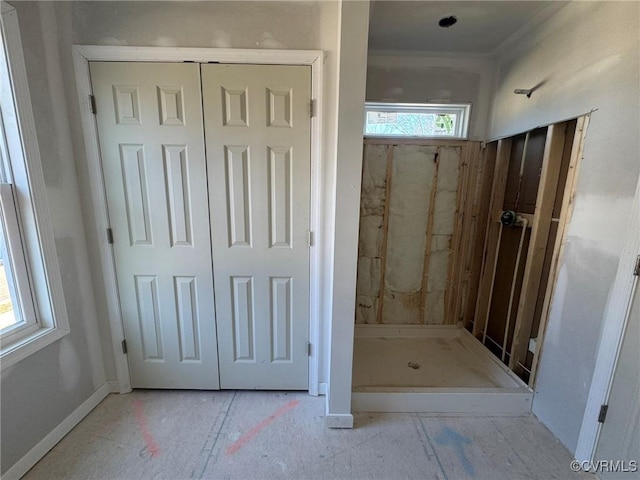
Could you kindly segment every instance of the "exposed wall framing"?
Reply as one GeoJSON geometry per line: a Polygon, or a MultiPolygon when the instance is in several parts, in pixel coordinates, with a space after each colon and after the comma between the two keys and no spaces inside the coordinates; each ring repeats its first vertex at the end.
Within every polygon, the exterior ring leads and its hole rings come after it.
{"type": "MultiPolygon", "coordinates": [[[[485,167],[495,155],[495,161],[482,255],[482,271],[474,310],[467,302],[464,320],[465,326],[518,375],[533,386],[538,359],[564,238],[565,227],[570,217],[577,169],[581,156],[588,116],[538,129],[490,144],[485,151],[485,167]],[[501,221],[502,212],[512,210],[518,214],[514,225],[504,225],[501,221]]],[[[486,191],[479,196],[480,203],[485,200],[486,191]]],[[[471,264],[478,261],[471,256],[471,264]]],[[[477,244],[469,248],[479,248],[477,244]]]]}
{"type": "Polygon", "coordinates": [[[481,196],[488,191],[486,177],[492,175],[494,169],[484,166],[481,144],[477,142],[457,141],[429,141],[367,138],[365,142],[362,183],[356,319],[357,324],[454,324],[463,319],[469,297],[474,297],[480,266],[471,258],[477,250],[475,239],[480,231],[484,231],[481,196]]]}
{"type": "Polygon", "coordinates": [[[558,271],[558,267],[564,249],[566,238],[566,229],[573,211],[579,167],[583,156],[584,146],[590,115],[577,118],[573,136],[570,159],[565,176],[562,180],[563,190],[558,192],[556,199],[556,204],[553,215],[558,217],[557,230],[553,244],[553,249],[549,266],[548,279],[545,286],[545,291],[537,328],[534,322],[531,335],[537,339],[536,348],[531,363],[531,372],[528,385],[534,386],[543,343],[544,336],[558,271]]]}
{"type": "Polygon", "coordinates": [[[456,217],[457,221],[454,237],[457,241],[453,249],[453,257],[450,266],[450,274],[451,282],[447,297],[447,311],[452,319],[450,323],[464,322],[464,314],[467,303],[472,296],[475,304],[475,293],[477,289],[478,278],[474,271],[475,266],[474,259],[476,239],[479,232],[484,232],[484,226],[478,221],[481,217],[483,186],[491,181],[486,176],[492,173],[491,169],[486,169],[484,153],[480,143],[471,141],[463,151],[462,174],[458,196],[456,217]]]}
{"type": "Polygon", "coordinates": [[[572,211],[577,171],[581,157],[589,117],[585,116],[482,145],[478,142],[365,139],[361,208],[356,324],[455,324],[460,322],[524,380],[533,386],[567,224],[572,211]],[[504,225],[500,217],[507,209],[516,212],[515,223],[504,225]]]}

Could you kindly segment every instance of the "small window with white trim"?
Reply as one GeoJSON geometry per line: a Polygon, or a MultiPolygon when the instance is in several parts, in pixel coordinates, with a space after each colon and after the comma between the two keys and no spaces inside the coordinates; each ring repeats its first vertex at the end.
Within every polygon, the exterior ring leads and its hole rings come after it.
{"type": "Polygon", "coordinates": [[[468,128],[471,104],[437,104],[431,103],[419,104],[397,103],[382,103],[366,102],[365,107],[365,121],[364,136],[389,137],[425,138],[464,139],[468,138],[468,128]]]}
{"type": "Polygon", "coordinates": [[[67,314],[47,201],[46,191],[31,105],[18,22],[15,9],[5,2],[0,0],[0,258],[0,365],[3,370],[65,335],[69,332],[67,314]]]}

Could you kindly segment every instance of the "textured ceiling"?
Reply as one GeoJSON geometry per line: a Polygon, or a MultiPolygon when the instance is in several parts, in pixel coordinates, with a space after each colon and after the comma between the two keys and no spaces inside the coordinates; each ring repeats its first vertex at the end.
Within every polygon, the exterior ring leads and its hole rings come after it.
{"type": "Polygon", "coordinates": [[[373,51],[381,50],[487,54],[491,52],[510,36],[529,22],[538,14],[550,15],[569,2],[561,1],[406,1],[373,0],[371,4],[369,42],[369,49],[373,51]],[[440,28],[437,23],[442,17],[454,15],[459,22],[448,28],[440,28]]]}

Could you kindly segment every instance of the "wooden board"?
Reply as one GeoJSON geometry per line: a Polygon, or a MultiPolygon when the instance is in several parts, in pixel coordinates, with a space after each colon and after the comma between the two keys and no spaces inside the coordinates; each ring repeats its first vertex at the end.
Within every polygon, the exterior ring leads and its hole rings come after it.
{"type": "Polygon", "coordinates": [[[433,228],[435,207],[435,203],[437,191],[438,176],[440,156],[440,149],[438,148],[435,159],[435,165],[433,171],[433,175],[431,183],[431,188],[427,223],[425,247],[422,281],[421,312],[421,316],[424,321],[425,318],[425,309],[427,297],[427,288],[433,236],[433,228]]]}
{"type": "Polygon", "coordinates": [[[472,213],[472,221],[470,246],[467,291],[463,316],[464,326],[470,331],[474,332],[474,316],[478,295],[482,266],[484,242],[488,218],[487,213],[489,209],[491,198],[491,189],[493,181],[497,152],[497,142],[492,142],[486,146],[480,159],[477,176],[478,180],[477,185],[478,193],[475,197],[472,213]]]}
{"type": "Polygon", "coordinates": [[[548,282],[546,286],[546,291],[537,336],[537,348],[533,358],[529,382],[529,386],[534,386],[548,319],[550,306],[554,291],[558,270],[566,239],[565,232],[573,210],[579,168],[582,160],[585,139],[590,116],[586,115],[577,119],[572,145],[571,154],[563,197],[558,230],[556,237],[548,282]]]}
{"type": "Polygon", "coordinates": [[[549,126],[547,133],[535,209],[529,246],[526,257],[526,263],[521,294],[519,300],[513,341],[509,363],[509,367],[513,370],[520,364],[525,365],[530,333],[539,292],[552,215],[554,206],[565,146],[566,123],[549,126]]]}
{"type": "Polygon", "coordinates": [[[385,206],[383,220],[383,232],[382,251],[381,258],[382,260],[378,307],[376,319],[378,324],[382,323],[382,315],[384,303],[384,287],[385,283],[386,261],[387,246],[390,202],[389,203],[392,180],[393,146],[387,146],[387,170],[386,179],[385,206]]]}
{"type": "MultiPolygon", "coordinates": [[[[545,296],[548,284],[551,280],[550,276],[555,244],[559,228],[559,217],[561,212],[563,196],[566,188],[567,177],[569,170],[573,142],[577,121],[572,120],[566,123],[567,129],[565,136],[565,146],[564,146],[562,163],[560,171],[552,215],[542,268],[542,273],[537,295],[534,315],[532,324],[526,336],[530,339],[535,339],[538,333],[539,328],[542,316],[545,296]]],[[[528,349],[526,353],[524,363],[521,362],[513,368],[525,381],[529,381],[534,356],[532,351],[528,349]]]]}
{"type": "Polygon", "coordinates": [[[473,329],[473,335],[477,337],[481,336],[485,323],[491,298],[492,287],[497,257],[497,249],[500,233],[500,225],[493,220],[502,210],[512,145],[511,139],[498,140],[496,159],[491,190],[491,198],[487,220],[487,227],[484,245],[481,280],[475,311],[473,329]]]}
{"type": "Polygon", "coordinates": [[[480,158],[480,145],[476,143],[463,147],[461,159],[461,179],[458,193],[456,213],[457,217],[457,222],[452,241],[452,256],[450,264],[449,282],[449,288],[445,297],[446,301],[446,324],[456,325],[460,320],[463,303],[466,299],[466,292],[468,288],[468,277],[467,272],[470,261],[469,257],[471,252],[469,247],[473,223],[472,217],[474,197],[477,193],[476,183],[478,166],[480,158]]]}

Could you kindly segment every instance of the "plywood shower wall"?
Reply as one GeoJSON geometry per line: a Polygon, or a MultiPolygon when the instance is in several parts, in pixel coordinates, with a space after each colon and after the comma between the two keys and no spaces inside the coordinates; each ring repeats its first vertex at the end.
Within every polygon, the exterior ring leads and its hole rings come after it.
{"type": "Polygon", "coordinates": [[[356,324],[454,324],[463,311],[463,296],[457,292],[468,291],[469,276],[470,255],[473,249],[463,247],[463,240],[470,244],[478,217],[479,197],[483,180],[479,142],[450,142],[388,141],[377,139],[366,139],[363,162],[357,292],[356,324]]]}

